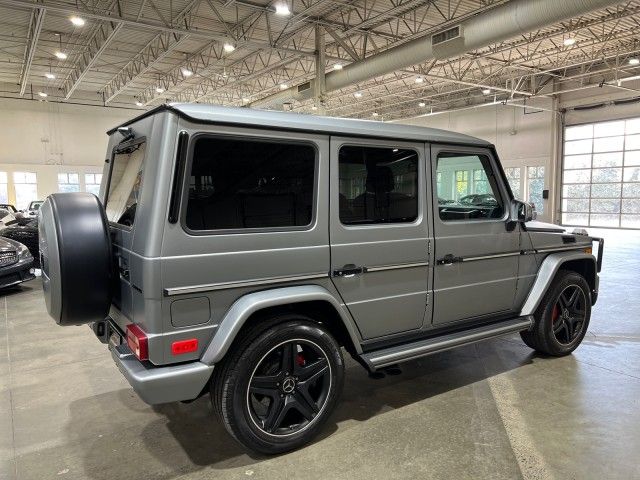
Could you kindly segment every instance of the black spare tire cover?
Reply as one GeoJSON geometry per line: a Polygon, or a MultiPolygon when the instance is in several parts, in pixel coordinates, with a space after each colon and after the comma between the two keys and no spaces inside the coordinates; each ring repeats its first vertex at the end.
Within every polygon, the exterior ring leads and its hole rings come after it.
{"type": "Polygon", "coordinates": [[[88,193],[57,193],[49,196],[40,208],[39,223],[40,259],[41,264],[43,289],[48,313],[59,325],[77,325],[106,319],[111,301],[112,257],[108,223],[101,203],[95,195],[88,193]]]}

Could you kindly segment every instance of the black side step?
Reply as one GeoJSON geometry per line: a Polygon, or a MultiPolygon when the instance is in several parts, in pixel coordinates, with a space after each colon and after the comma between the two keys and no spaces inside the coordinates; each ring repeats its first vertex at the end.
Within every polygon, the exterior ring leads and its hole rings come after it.
{"type": "Polygon", "coordinates": [[[494,324],[477,327],[454,333],[447,334],[366,353],[360,357],[372,371],[383,367],[429,355],[461,346],[504,335],[530,329],[534,321],[533,316],[524,316],[499,322],[494,324]]]}

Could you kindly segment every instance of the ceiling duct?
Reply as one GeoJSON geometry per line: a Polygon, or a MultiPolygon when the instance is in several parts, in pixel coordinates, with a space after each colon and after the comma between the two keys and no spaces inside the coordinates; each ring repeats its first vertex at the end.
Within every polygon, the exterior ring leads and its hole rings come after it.
{"type": "MultiPolygon", "coordinates": [[[[437,34],[416,39],[367,58],[326,74],[326,92],[338,90],[383,75],[434,59],[448,58],[490,45],[574,17],[621,2],[608,0],[514,0],[470,18],[451,29],[458,28],[457,36],[448,29],[437,34]],[[432,39],[441,34],[436,40],[435,46],[432,39]],[[452,38],[446,39],[449,34],[452,38]]],[[[301,91],[295,86],[254,102],[249,106],[256,107],[271,107],[295,100],[302,101],[313,97],[315,79],[310,81],[310,87],[301,91]]]]}

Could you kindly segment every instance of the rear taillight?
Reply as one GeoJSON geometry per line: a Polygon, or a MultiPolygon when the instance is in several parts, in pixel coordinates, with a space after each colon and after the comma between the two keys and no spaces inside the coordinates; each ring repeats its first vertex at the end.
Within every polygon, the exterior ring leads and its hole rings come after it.
{"type": "Polygon", "coordinates": [[[136,357],[140,360],[148,360],[148,341],[145,333],[137,324],[129,324],[127,327],[127,344],[136,357]]]}

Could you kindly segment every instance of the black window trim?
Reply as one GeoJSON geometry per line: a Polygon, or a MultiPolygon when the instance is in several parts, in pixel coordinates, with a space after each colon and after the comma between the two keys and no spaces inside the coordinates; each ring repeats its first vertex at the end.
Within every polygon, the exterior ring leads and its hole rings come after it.
{"type": "MultiPolygon", "coordinates": [[[[112,177],[112,172],[114,164],[115,156],[120,153],[129,148],[147,143],[147,139],[146,135],[141,137],[136,137],[117,144],[112,149],[110,158],[106,160],[109,165],[107,181],[105,187],[103,207],[104,206],[106,216],[106,212],[110,190],[112,177]]],[[[134,225],[130,226],[123,225],[119,223],[106,219],[111,227],[130,233],[135,225],[135,218],[134,221],[134,225]]],[[[143,158],[143,166],[146,159],[147,152],[145,150],[145,158],[143,158]]],[[[143,171],[142,185],[144,186],[144,166],[143,171]]]]}
{"type": "Polygon", "coordinates": [[[505,177],[503,169],[493,149],[489,149],[463,146],[456,148],[449,145],[434,145],[437,149],[432,156],[433,168],[433,173],[432,186],[434,206],[434,217],[440,222],[446,225],[454,225],[468,223],[476,224],[481,223],[502,223],[508,220],[509,214],[509,204],[511,200],[512,193],[505,177]],[[441,154],[451,154],[463,156],[475,155],[487,157],[491,168],[491,172],[496,180],[497,189],[502,202],[503,214],[500,218],[445,220],[441,218],[438,203],[437,179],[438,165],[438,161],[441,154]]]}
{"type": "MultiPolygon", "coordinates": [[[[415,219],[411,221],[393,222],[379,222],[357,223],[345,224],[340,217],[339,210],[337,214],[338,221],[343,228],[348,229],[383,228],[403,227],[421,225],[424,215],[422,192],[426,186],[426,179],[424,173],[424,165],[421,165],[421,155],[416,143],[409,140],[401,141],[396,141],[392,139],[371,139],[370,143],[365,140],[364,142],[346,140],[336,145],[332,152],[336,157],[337,178],[336,193],[339,197],[340,191],[339,160],[340,151],[344,147],[395,148],[401,148],[404,150],[411,150],[415,152],[417,156],[418,166],[417,164],[418,182],[417,196],[418,208],[417,215],[415,219]]],[[[431,144],[419,143],[423,148],[431,144]]],[[[426,155],[423,149],[423,157],[426,155]]],[[[336,198],[335,203],[340,202],[336,198]]]]}
{"type": "Polygon", "coordinates": [[[186,164],[183,171],[183,176],[181,184],[180,207],[179,219],[181,227],[188,235],[196,237],[200,236],[229,235],[259,233],[300,232],[313,230],[317,223],[319,168],[319,149],[317,143],[312,140],[296,138],[292,139],[288,138],[264,137],[254,134],[237,132],[229,133],[220,133],[201,131],[189,135],[186,164]],[[186,219],[188,206],[189,184],[190,174],[192,169],[195,146],[199,138],[223,138],[227,140],[241,140],[257,142],[280,143],[285,143],[312,146],[314,153],[314,172],[312,212],[309,224],[301,226],[261,227],[226,229],[192,230],[187,226],[186,219]]]}

